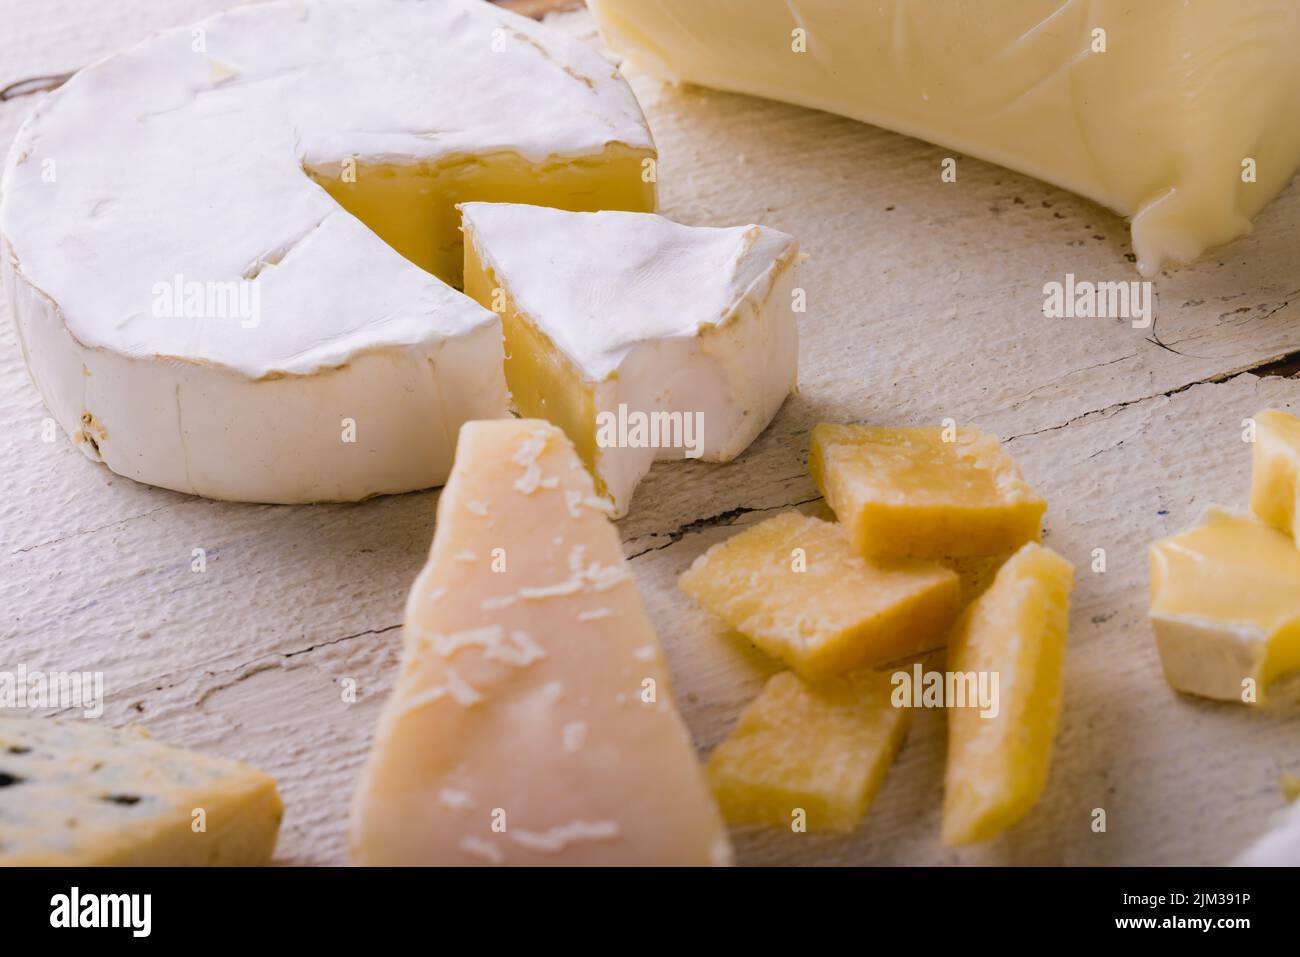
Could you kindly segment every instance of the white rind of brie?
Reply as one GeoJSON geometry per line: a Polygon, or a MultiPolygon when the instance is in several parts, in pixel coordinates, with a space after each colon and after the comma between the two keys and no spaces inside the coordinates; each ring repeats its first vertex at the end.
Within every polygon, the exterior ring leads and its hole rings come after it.
{"type": "Polygon", "coordinates": [[[1203,619],[1152,611],[1151,620],[1155,642],[1167,683],[1176,690],[1218,700],[1239,702],[1243,700],[1243,682],[1258,675],[1267,657],[1270,635],[1254,623],[1203,619]]]}
{"type": "MultiPolygon", "coordinates": [[[[654,214],[611,211],[586,213],[515,204],[470,203],[461,205],[465,237],[517,307],[551,341],[594,394],[595,411],[616,423],[621,406],[632,414],[699,414],[703,436],[690,456],[713,462],[729,462],[745,450],[769,423],[797,383],[798,335],[793,301],[801,256],[796,238],[759,224],[726,228],[685,226],[654,214]]],[[[635,488],[655,461],[686,458],[686,448],[600,445],[595,464],[617,517],[626,514],[635,488]]]]}
{"type": "Polygon", "coordinates": [[[790,102],[848,116],[987,160],[1071,190],[1130,218],[1138,269],[1149,278],[1170,262],[1184,262],[1249,232],[1253,216],[1289,182],[1300,163],[1300,7],[1298,0],[1035,0],[851,2],[832,0],[588,0],[605,40],[638,66],[669,79],[790,102]],[[1254,181],[1244,179],[1246,160],[1253,161],[1254,181]]]}
{"type": "Polygon", "coordinates": [[[281,503],[345,500],[430,487],[446,480],[460,423],[507,414],[499,318],[400,256],[313,181],[306,170],[345,164],[426,164],[507,151],[531,161],[598,155],[610,144],[653,147],[636,99],[608,62],[578,41],[474,0],[338,0],[249,5],[153,38],[86,68],[44,101],[18,134],[0,183],[0,265],[28,368],[52,415],[88,456],[137,481],[213,498],[281,503]]]}

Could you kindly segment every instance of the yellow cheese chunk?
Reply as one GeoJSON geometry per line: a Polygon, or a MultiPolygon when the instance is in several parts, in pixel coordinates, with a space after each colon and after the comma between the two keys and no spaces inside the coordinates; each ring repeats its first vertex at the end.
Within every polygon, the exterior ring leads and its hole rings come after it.
{"type": "Polygon", "coordinates": [[[457,204],[470,201],[530,203],[577,211],[609,209],[652,212],[656,205],[655,183],[643,181],[642,161],[654,157],[654,152],[611,143],[602,153],[585,157],[553,157],[536,164],[513,152],[457,156],[437,163],[387,164],[371,163],[345,169],[341,163],[309,169],[310,174],[334,199],[408,260],[459,289],[463,283],[463,241],[457,204]]]}
{"type": "Polygon", "coordinates": [[[461,430],[452,476],[440,497],[432,552],[407,601],[402,670],[381,719],[353,807],[352,854],[356,863],[374,865],[697,865],[730,863],[730,852],[723,823],[673,701],[664,657],[623,556],[618,535],[568,439],[555,426],[535,419],[468,422],[461,430]]]}
{"type": "Polygon", "coordinates": [[[1034,542],[1024,545],[999,571],[992,586],[965,611],[955,628],[949,646],[948,669],[956,674],[997,674],[996,708],[986,716],[980,708],[949,708],[949,748],[943,814],[943,840],[950,845],[989,840],[1019,820],[1037,801],[1046,783],[1062,697],[1062,677],[1068,629],[1069,599],[1074,577],[1074,567],[1055,552],[1034,542]]]}
{"type": "Polygon", "coordinates": [[[861,554],[879,557],[960,557],[1012,552],[1027,541],[1037,541],[1046,504],[1024,481],[1017,465],[993,437],[973,428],[956,428],[945,442],[945,429],[934,427],[889,428],[821,423],[813,431],[809,467],[813,478],[861,554]]]}
{"type": "Polygon", "coordinates": [[[1293,537],[1300,548],[1300,428],[1300,418],[1278,410],[1268,409],[1254,415],[1256,429],[1254,446],[1250,508],[1264,521],[1293,537]]]}
{"type": "Polygon", "coordinates": [[[871,562],[856,555],[836,525],[789,511],[754,526],[708,549],[680,578],[680,587],[730,626],[803,677],[814,681],[861,667],[891,661],[941,646],[959,607],[959,577],[950,570],[928,562],[908,560],[886,563],[871,562]]]}
{"type": "Polygon", "coordinates": [[[264,773],[234,761],[170,747],[150,739],[141,729],[114,730],[89,723],[32,717],[0,716],[0,866],[241,866],[270,864],[284,808],[274,780],[264,773]]]}
{"type": "Polygon", "coordinates": [[[790,827],[803,823],[808,830],[854,831],[877,793],[911,722],[911,709],[892,706],[890,675],[880,672],[860,671],[811,686],[789,671],[771,676],[760,695],[744,710],[734,731],[712,754],[707,766],[711,785],[727,820],[734,824],[762,823],[790,827]]]}
{"type": "Polygon", "coordinates": [[[1286,799],[1293,802],[1300,798],[1300,776],[1284,773],[1280,779],[1279,784],[1286,799]]]}
{"type": "Polygon", "coordinates": [[[1258,703],[1267,685],[1279,676],[1300,669],[1300,551],[1287,536],[1253,518],[1211,508],[1200,527],[1153,543],[1150,549],[1151,596],[1150,617],[1166,680],[1174,689],[1216,699],[1258,703]]]}

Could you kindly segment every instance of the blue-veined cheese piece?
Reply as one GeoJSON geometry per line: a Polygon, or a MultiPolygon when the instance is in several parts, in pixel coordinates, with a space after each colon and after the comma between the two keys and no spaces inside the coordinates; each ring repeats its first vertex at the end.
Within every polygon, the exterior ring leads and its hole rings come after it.
{"type": "Polygon", "coordinates": [[[271,862],[283,809],[275,781],[264,773],[235,761],[203,755],[158,743],[138,729],[113,730],[86,723],[41,718],[0,716],[0,866],[122,866],[263,865],[271,862]]]}

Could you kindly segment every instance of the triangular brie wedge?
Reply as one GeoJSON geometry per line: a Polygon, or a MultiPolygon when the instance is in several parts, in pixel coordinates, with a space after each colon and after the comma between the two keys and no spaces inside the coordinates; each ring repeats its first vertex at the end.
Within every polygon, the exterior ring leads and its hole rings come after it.
{"type": "Polygon", "coordinates": [[[733,460],[765,428],[796,383],[798,345],[795,315],[798,241],[782,232],[756,225],[728,228],[690,227],[650,214],[615,212],[579,213],[515,204],[466,203],[462,208],[465,235],[465,292],[503,318],[506,343],[506,375],[516,409],[524,416],[545,418],[563,427],[619,516],[626,513],[634,488],[655,460],[690,457],[719,462],[733,460]]]}
{"type": "Polygon", "coordinates": [[[356,863],[372,865],[698,865],[730,862],[726,833],[688,734],[674,707],[665,660],[604,505],[562,431],[538,419],[470,422],[461,429],[453,473],[440,498],[432,552],[407,601],[402,670],[382,716],[354,805],[351,848],[356,863]]]}

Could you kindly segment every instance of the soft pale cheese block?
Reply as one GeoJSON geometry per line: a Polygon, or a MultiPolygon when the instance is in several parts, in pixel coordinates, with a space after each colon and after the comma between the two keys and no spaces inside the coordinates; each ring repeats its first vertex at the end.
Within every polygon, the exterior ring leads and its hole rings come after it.
{"type": "Polygon", "coordinates": [[[1250,501],[1251,510],[1264,521],[1291,536],[1300,547],[1300,417],[1270,408],[1253,416],[1256,423],[1250,501]]]}
{"type": "Polygon", "coordinates": [[[265,865],[271,862],[283,809],[274,779],[241,763],[170,747],[154,741],[138,729],[112,730],[92,724],[32,717],[0,716],[0,866],[132,866],[265,865]]]}
{"type": "Polygon", "coordinates": [[[542,420],[499,420],[462,426],[452,475],[440,498],[431,555],[408,597],[402,668],[378,727],[353,807],[351,849],[356,863],[374,865],[701,865],[730,863],[726,832],[686,729],[675,710],[665,661],[603,502],[563,432],[542,420]]]}
{"type": "Polygon", "coordinates": [[[1156,542],[1150,546],[1150,618],[1166,681],[1175,690],[1223,700],[1259,702],[1267,685],[1280,676],[1300,668],[1300,552],[1290,537],[1251,517],[1212,508],[1197,528],[1156,542]]]}
{"type": "Polygon", "coordinates": [[[1038,538],[1046,503],[1024,480],[1018,466],[993,437],[975,428],[907,427],[896,428],[820,423],[813,430],[809,466],[812,477],[861,553],[881,557],[962,557],[1004,554],[1038,538]]]}
{"type": "Polygon", "coordinates": [[[710,783],[728,822],[735,824],[765,823],[792,828],[798,811],[803,810],[807,830],[826,830],[847,833],[856,829],[875,797],[910,725],[911,709],[892,706],[890,675],[882,672],[858,671],[811,686],[789,671],[771,676],[758,698],[745,708],[732,734],[714,750],[707,765],[710,783]]]}
{"type": "Polygon", "coordinates": [[[653,209],[654,188],[641,164],[655,157],[653,143],[634,95],[611,65],[588,45],[480,0],[297,0],[243,5],[193,26],[162,33],[86,68],[41,102],[14,141],[0,186],[0,268],[27,366],[51,413],[86,455],[135,480],[213,498],[287,503],[361,498],[440,485],[448,474],[459,424],[509,414],[499,318],[456,290],[462,261],[456,203],[469,199],[525,199],[559,205],[653,209]]]}
{"type": "MultiPolygon", "coordinates": [[[[1254,215],[1288,183],[1300,162],[1300,4],[1295,0],[1098,0],[1071,3],[1058,0],[902,0],[886,3],[847,3],[842,0],[589,0],[605,39],[637,65],[670,79],[781,100],[849,116],[1014,169],[1074,191],[1131,218],[1138,269],[1150,277],[1169,261],[1185,261],[1248,232],[1254,215]]],[[[936,157],[934,188],[961,189],[940,184],[936,157]]]]}
{"type": "Polygon", "coordinates": [[[635,487],[655,460],[689,457],[724,463],[738,456],[768,424],[796,383],[798,342],[793,299],[800,256],[796,239],[757,224],[732,228],[690,227],[653,215],[622,212],[574,213],[525,205],[470,203],[462,207],[465,236],[465,291],[481,304],[502,314],[506,344],[506,378],[520,414],[547,419],[564,428],[619,517],[626,513],[635,487]]]}
{"type": "Polygon", "coordinates": [[[963,613],[949,641],[947,669],[957,674],[997,674],[996,712],[986,716],[980,707],[949,707],[949,739],[943,811],[943,840],[950,845],[990,840],[1020,819],[1038,800],[1047,782],[1051,753],[1061,707],[1063,675],[1074,566],[1045,546],[1029,542],[1001,567],[992,586],[963,613]]]}
{"type": "Polygon", "coordinates": [[[952,570],[914,559],[877,564],[856,554],[837,526],[796,512],[786,512],[760,523],[709,548],[679,578],[680,587],[728,625],[808,680],[819,680],[857,668],[894,660],[942,646],[959,608],[959,579],[952,570]]]}

